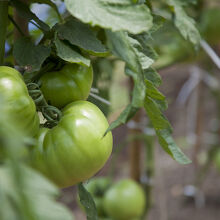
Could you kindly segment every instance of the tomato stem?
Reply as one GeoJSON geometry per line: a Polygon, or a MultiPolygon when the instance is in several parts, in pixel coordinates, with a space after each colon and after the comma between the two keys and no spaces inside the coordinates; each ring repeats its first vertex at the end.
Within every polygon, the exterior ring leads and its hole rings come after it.
{"type": "MultiPolygon", "coordinates": [[[[27,36],[29,35],[28,26],[28,20],[20,16],[17,11],[15,7],[14,9],[14,12],[13,19],[17,25],[15,29],[14,30],[14,40],[16,40],[24,35],[27,36]],[[19,30],[18,28],[19,26],[19,30]]],[[[23,2],[27,4],[29,4],[29,1],[27,0],[20,0],[23,2]]]]}
{"type": "Polygon", "coordinates": [[[145,162],[145,174],[144,172],[145,177],[142,182],[144,187],[146,198],[146,203],[144,216],[145,218],[146,220],[149,213],[149,211],[152,205],[152,191],[153,185],[152,183],[154,175],[154,165],[155,167],[154,160],[155,135],[146,135],[146,137],[144,141],[146,151],[145,162]],[[145,182],[143,181],[146,180],[145,182]]]}
{"type": "Polygon", "coordinates": [[[15,21],[12,16],[9,15],[8,17],[9,19],[17,29],[21,35],[22,36],[24,36],[24,34],[20,28],[15,21]]]}
{"type": "Polygon", "coordinates": [[[58,122],[62,116],[62,112],[57,108],[48,104],[43,95],[40,89],[38,84],[34,83],[27,83],[27,86],[30,97],[31,96],[35,103],[38,111],[42,112],[42,113],[44,117],[47,121],[44,125],[46,127],[52,128],[52,127],[56,126],[58,122]]]}
{"type": "Polygon", "coordinates": [[[8,11],[8,1],[3,1],[5,0],[1,1],[0,2],[0,65],[3,65],[4,63],[5,49],[5,45],[7,29],[7,25],[8,11]]]}
{"type": "MultiPolygon", "coordinates": [[[[141,162],[142,146],[142,142],[139,140],[135,140],[130,144],[129,148],[130,152],[129,151],[130,167],[130,177],[134,180],[138,182],[140,182],[141,172],[141,162]]],[[[139,123],[141,119],[142,115],[142,112],[140,111],[138,112],[137,112],[133,119],[135,123],[139,123]]],[[[137,135],[141,134],[141,130],[137,128],[133,128],[135,129],[129,129],[129,135],[137,135]]]]}

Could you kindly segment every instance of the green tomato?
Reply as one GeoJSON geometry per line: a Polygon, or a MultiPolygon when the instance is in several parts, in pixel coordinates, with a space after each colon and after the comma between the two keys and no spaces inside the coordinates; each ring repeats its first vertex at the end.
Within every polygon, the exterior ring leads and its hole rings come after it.
{"type": "Polygon", "coordinates": [[[116,220],[131,220],[140,218],[143,214],[145,206],[146,201],[145,200],[145,194],[143,190],[140,185],[139,185],[134,181],[129,179],[125,179],[120,181],[108,189],[104,197],[104,208],[107,214],[111,217],[116,220]]]}
{"type": "Polygon", "coordinates": [[[104,134],[109,125],[105,117],[98,107],[91,103],[86,101],[76,101],[66,106],[62,111],[63,115],[57,126],[56,126],[51,129],[42,129],[38,137],[39,143],[32,151],[31,159],[32,166],[39,170],[53,181],[60,187],[67,187],[88,179],[101,169],[111,154],[112,148],[112,134],[110,132],[103,137],[104,134]]]}
{"type": "Polygon", "coordinates": [[[24,82],[22,77],[18,71],[10,67],[4,66],[0,66],[0,92],[4,100],[7,104],[5,107],[10,116],[15,123],[26,133],[26,135],[32,136],[36,135],[39,129],[39,118],[36,112],[36,107],[34,102],[29,95],[27,88],[24,82]]]}
{"type": "Polygon", "coordinates": [[[61,108],[74,101],[82,100],[86,100],[89,94],[91,87],[93,79],[93,73],[92,66],[88,67],[76,64],[67,64],[59,71],[53,72],[49,72],[45,74],[41,77],[39,82],[41,86],[41,90],[44,96],[48,103],[59,108],[61,108]]]}

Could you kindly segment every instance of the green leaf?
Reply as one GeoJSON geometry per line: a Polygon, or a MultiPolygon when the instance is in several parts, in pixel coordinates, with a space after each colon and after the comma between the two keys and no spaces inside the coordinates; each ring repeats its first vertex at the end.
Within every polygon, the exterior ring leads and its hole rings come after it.
{"type": "Polygon", "coordinates": [[[141,69],[143,70],[147,69],[154,63],[154,59],[150,58],[152,57],[156,57],[153,55],[156,55],[152,52],[152,48],[150,47],[146,44],[142,45],[139,41],[131,37],[128,38],[138,59],[140,64],[141,64],[141,69]]]}
{"type": "Polygon", "coordinates": [[[132,46],[127,33],[122,31],[118,32],[113,32],[109,30],[106,30],[107,42],[109,48],[113,54],[125,62],[128,68],[135,72],[140,72],[142,71],[140,62],[139,62],[136,54],[133,47],[132,46]]]}
{"type": "Polygon", "coordinates": [[[19,0],[11,0],[10,3],[11,3],[13,7],[15,7],[18,13],[21,17],[25,18],[29,21],[33,20],[35,21],[37,26],[44,32],[46,32],[50,31],[50,27],[45,23],[42,21],[30,10],[28,5],[23,2],[19,0]]]}
{"type": "Polygon", "coordinates": [[[154,127],[156,131],[166,129],[170,131],[171,134],[172,130],[172,129],[170,124],[166,118],[162,113],[159,107],[156,102],[152,98],[147,95],[145,99],[145,101],[144,106],[148,116],[151,120],[154,127]]]}
{"type": "Polygon", "coordinates": [[[151,81],[150,81],[146,79],[145,78],[146,88],[146,92],[148,96],[155,100],[158,100],[165,101],[165,96],[159,91],[158,90],[151,81]]]}
{"type": "Polygon", "coordinates": [[[121,125],[122,124],[124,124],[133,117],[138,110],[140,108],[133,107],[130,103],[122,112],[116,120],[110,124],[110,125],[106,131],[104,135],[105,136],[108,132],[121,125]]]}
{"type": "Polygon", "coordinates": [[[138,74],[134,72],[130,69],[126,67],[125,72],[125,73],[133,78],[134,86],[134,87],[132,91],[132,96],[131,105],[135,108],[139,108],[143,106],[144,98],[145,98],[146,88],[145,83],[142,77],[143,77],[142,74],[138,74]]]}
{"type": "Polygon", "coordinates": [[[146,88],[146,95],[144,105],[144,107],[149,118],[150,119],[155,130],[161,146],[162,146],[165,151],[169,154],[177,161],[182,164],[186,164],[191,162],[184,154],[180,149],[175,143],[171,135],[172,135],[172,128],[169,122],[162,112],[163,111],[167,108],[167,103],[164,95],[154,86],[158,85],[153,82],[155,82],[154,78],[151,77],[150,78],[146,71],[144,74],[145,78],[146,88]]]}
{"type": "Polygon", "coordinates": [[[175,15],[174,20],[175,25],[178,29],[182,35],[186,40],[188,40],[196,46],[198,46],[200,42],[201,38],[199,32],[195,26],[195,21],[187,15],[183,8],[181,4],[178,0],[167,0],[168,5],[170,6],[175,15]]]}
{"type": "Polygon", "coordinates": [[[169,154],[178,162],[182,164],[187,164],[191,162],[184,154],[180,149],[175,143],[171,135],[172,131],[171,125],[170,124],[166,118],[162,113],[158,105],[151,97],[147,95],[145,99],[144,107],[147,113],[147,114],[151,121],[154,128],[159,139],[159,141],[164,150],[169,154]]]}
{"type": "MultiPolygon", "coordinates": [[[[151,34],[147,33],[141,33],[143,34],[133,35],[129,35],[133,38],[136,39],[136,40],[140,46],[138,46],[142,49],[140,49],[144,55],[150,58],[152,63],[158,58],[158,54],[156,52],[148,43],[151,38],[151,34]]],[[[146,69],[148,69],[149,65],[147,68],[143,68],[146,69]]]]}
{"type": "Polygon", "coordinates": [[[157,135],[158,136],[160,145],[164,148],[163,149],[167,151],[175,160],[181,164],[187,164],[191,163],[191,161],[181,150],[176,144],[172,137],[170,132],[168,131],[170,130],[164,129],[166,130],[162,130],[156,131],[157,135]]]}
{"type": "Polygon", "coordinates": [[[50,54],[50,48],[43,45],[34,45],[34,43],[32,43],[31,39],[27,37],[23,37],[21,38],[20,38],[15,42],[13,50],[13,55],[17,63],[21,66],[26,66],[28,72],[38,71],[45,60],[50,54]]]}
{"type": "Polygon", "coordinates": [[[59,193],[58,189],[51,183],[42,176],[35,171],[26,166],[16,163],[16,169],[14,166],[15,164],[7,163],[9,164],[0,167],[0,196],[1,194],[0,219],[3,220],[14,220],[18,219],[29,220],[36,220],[40,219],[47,220],[61,220],[59,219],[68,220],[73,220],[74,218],[70,211],[64,206],[56,201],[56,199],[59,193]]]}
{"type": "Polygon", "coordinates": [[[150,35],[158,30],[162,27],[166,20],[165,18],[159,15],[155,14],[153,14],[153,25],[152,27],[147,33],[150,35]]]}
{"type": "Polygon", "coordinates": [[[68,42],[62,41],[57,37],[56,37],[54,41],[56,47],[57,53],[58,56],[62,59],[68,62],[72,63],[76,63],[87,66],[90,66],[90,60],[84,57],[73,48],[72,47],[68,42]]]}
{"type": "Polygon", "coordinates": [[[167,152],[176,160],[180,163],[185,164],[191,162],[181,151],[175,143],[171,137],[172,129],[168,121],[161,111],[167,109],[167,103],[163,94],[159,92],[156,87],[160,85],[161,81],[161,78],[155,70],[150,67],[153,63],[155,57],[156,59],[156,54],[152,48],[146,43],[146,39],[150,39],[150,35],[147,33],[136,35],[129,35],[126,33],[121,31],[119,32],[113,32],[107,29],[106,33],[108,46],[114,55],[125,61],[126,65],[125,71],[128,76],[132,77],[134,83],[134,87],[132,93],[132,100],[131,102],[120,115],[109,127],[106,132],[106,133],[122,124],[126,123],[136,112],[140,107],[144,106],[148,116],[151,120],[161,145],[164,149],[167,152]]]}
{"type": "Polygon", "coordinates": [[[134,82],[134,88],[132,92],[132,99],[131,104],[128,105],[116,120],[109,127],[106,132],[106,133],[122,124],[126,123],[137,111],[141,106],[142,108],[145,95],[145,86],[143,74],[142,69],[143,66],[148,65],[148,57],[145,57],[143,53],[138,50],[142,48],[141,47],[136,40],[128,36],[127,32],[113,32],[109,30],[106,33],[108,41],[108,45],[113,54],[125,61],[126,65],[125,73],[130,76],[131,76],[134,82]]]}
{"type": "Polygon", "coordinates": [[[136,112],[140,107],[144,106],[148,116],[151,120],[161,145],[165,151],[169,153],[172,157],[180,163],[185,164],[191,162],[181,151],[175,143],[171,137],[172,129],[168,121],[161,111],[167,109],[167,103],[163,94],[158,91],[157,87],[161,83],[161,79],[157,72],[149,66],[153,63],[153,60],[154,54],[149,46],[145,42],[146,37],[148,37],[146,33],[142,35],[129,36],[126,32],[116,32],[106,31],[107,38],[109,47],[113,54],[125,61],[126,65],[125,71],[127,75],[132,76],[134,84],[134,88],[132,92],[132,101],[120,115],[109,127],[106,133],[122,124],[126,123],[136,112]]]}
{"type": "Polygon", "coordinates": [[[155,87],[158,87],[161,83],[161,77],[157,72],[157,71],[150,67],[150,68],[147,69],[143,71],[145,79],[146,79],[152,82],[155,87]]]}
{"type": "Polygon", "coordinates": [[[78,183],[78,190],[80,201],[83,206],[85,209],[87,216],[87,220],[98,220],[98,217],[96,208],[95,203],[91,195],[86,189],[81,182],[79,185],[78,183]]]}
{"type": "Polygon", "coordinates": [[[57,15],[60,21],[62,21],[62,18],[59,12],[56,4],[50,0],[30,0],[30,4],[31,3],[46,4],[50,6],[52,8],[53,8],[57,15]]]}
{"type": "Polygon", "coordinates": [[[106,31],[108,41],[108,45],[113,54],[125,61],[126,65],[125,72],[128,76],[132,77],[134,83],[134,87],[132,93],[132,98],[131,102],[115,121],[111,124],[107,131],[111,130],[122,124],[126,123],[136,112],[139,108],[143,106],[146,93],[146,85],[144,77],[144,71],[147,70],[154,61],[151,57],[147,56],[150,54],[148,50],[150,48],[145,44],[141,44],[137,39],[133,38],[124,32],[118,32],[106,31]]]}
{"type": "MultiPolygon", "coordinates": [[[[136,40],[132,38],[125,32],[118,32],[106,31],[108,41],[108,45],[113,54],[115,55],[124,61],[125,61],[126,65],[125,72],[127,75],[131,76],[134,82],[134,88],[132,92],[132,103],[131,101],[132,106],[136,109],[142,107],[145,95],[145,86],[144,77],[142,69],[146,68],[153,63],[153,60],[152,60],[143,53],[143,49],[137,40],[136,40]]],[[[127,109],[131,109],[133,108],[129,108],[127,109]]]]}
{"type": "Polygon", "coordinates": [[[150,11],[146,5],[140,4],[142,5],[132,3],[132,0],[79,0],[81,1],[75,0],[65,0],[66,5],[67,9],[72,15],[85,23],[88,23],[94,26],[96,25],[114,31],[124,30],[135,34],[147,31],[151,28],[152,24],[152,17],[150,11]]]}
{"type": "Polygon", "coordinates": [[[108,55],[108,51],[98,38],[96,37],[94,33],[89,26],[78,21],[74,19],[70,19],[72,20],[69,20],[64,24],[59,25],[55,28],[57,28],[58,35],[60,39],[64,39],[69,41],[71,44],[79,47],[84,50],[93,55],[99,56],[103,56],[108,55]]]}

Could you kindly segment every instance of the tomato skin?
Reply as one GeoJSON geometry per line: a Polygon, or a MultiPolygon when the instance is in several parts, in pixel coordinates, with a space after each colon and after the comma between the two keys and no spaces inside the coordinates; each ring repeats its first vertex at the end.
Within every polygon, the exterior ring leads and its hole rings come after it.
{"type": "Polygon", "coordinates": [[[57,126],[51,129],[47,129],[41,130],[39,144],[33,149],[31,159],[32,166],[38,169],[53,181],[60,187],[67,187],[88,179],[101,169],[111,154],[112,148],[112,135],[110,131],[104,138],[103,135],[108,127],[108,123],[105,117],[98,107],[91,103],[86,101],[76,101],[66,106],[62,111],[63,115],[57,126]]]}
{"type": "Polygon", "coordinates": [[[56,107],[61,108],[70,103],[74,101],[82,100],[86,100],[89,94],[92,85],[93,77],[93,71],[92,66],[88,67],[76,64],[67,64],[59,71],[46,73],[41,77],[39,82],[41,86],[41,90],[44,95],[45,99],[52,105],[56,107]]]}
{"type": "Polygon", "coordinates": [[[36,135],[39,129],[39,118],[36,112],[36,107],[34,102],[31,97],[30,97],[26,86],[20,73],[16,70],[10,67],[4,66],[0,66],[0,92],[2,95],[4,99],[7,104],[6,108],[13,120],[17,123],[20,128],[26,132],[26,135],[32,136],[36,135]]]}
{"type": "Polygon", "coordinates": [[[145,194],[142,188],[134,181],[129,179],[124,179],[126,180],[122,180],[115,184],[110,187],[105,194],[103,202],[104,202],[104,207],[107,214],[111,217],[116,220],[131,220],[140,218],[143,213],[145,206],[146,201],[145,200],[145,194]]]}

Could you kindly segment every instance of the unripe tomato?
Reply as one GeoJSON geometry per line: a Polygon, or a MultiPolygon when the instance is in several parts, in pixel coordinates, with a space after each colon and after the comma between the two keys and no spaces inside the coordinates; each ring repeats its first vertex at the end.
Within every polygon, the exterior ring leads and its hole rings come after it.
{"type": "Polygon", "coordinates": [[[39,82],[41,86],[41,90],[44,96],[48,103],[59,108],[61,108],[70,103],[74,101],[82,100],[86,100],[89,94],[91,87],[93,79],[93,73],[92,66],[88,67],[76,64],[67,64],[59,71],[46,73],[41,77],[39,82]]]}
{"type": "Polygon", "coordinates": [[[39,170],[61,187],[67,187],[88,179],[101,169],[111,154],[112,148],[112,135],[110,131],[104,138],[103,136],[109,125],[105,117],[98,107],[91,103],[86,101],[76,101],[66,106],[62,111],[63,115],[57,126],[56,126],[51,129],[42,129],[38,137],[39,139],[39,144],[32,151],[31,162],[33,167],[37,168],[39,170]]]}
{"type": "Polygon", "coordinates": [[[22,78],[22,77],[18,71],[10,67],[4,66],[0,66],[0,92],[6,104],[7,103],[5,107],[10,116],[15,122],[26,134],[32,136],[36,135],[39,129],[39,120],[38,116],[36,112],[36,107],[34,102],[29,95],[27,88],[22,78]]]}
{"type": "Polygon", "coordinates": [[[104,208],[107,214],[111,217],[116,220],[132,220],[137,218],[137,219],[141,217],[144,211],[146,201],[145,200],[145,194],[143,190],[140,185],[139,185],[134,181],[129,179],[125,179],[120,181],[108,189],[104,197],[104,208]]]}

